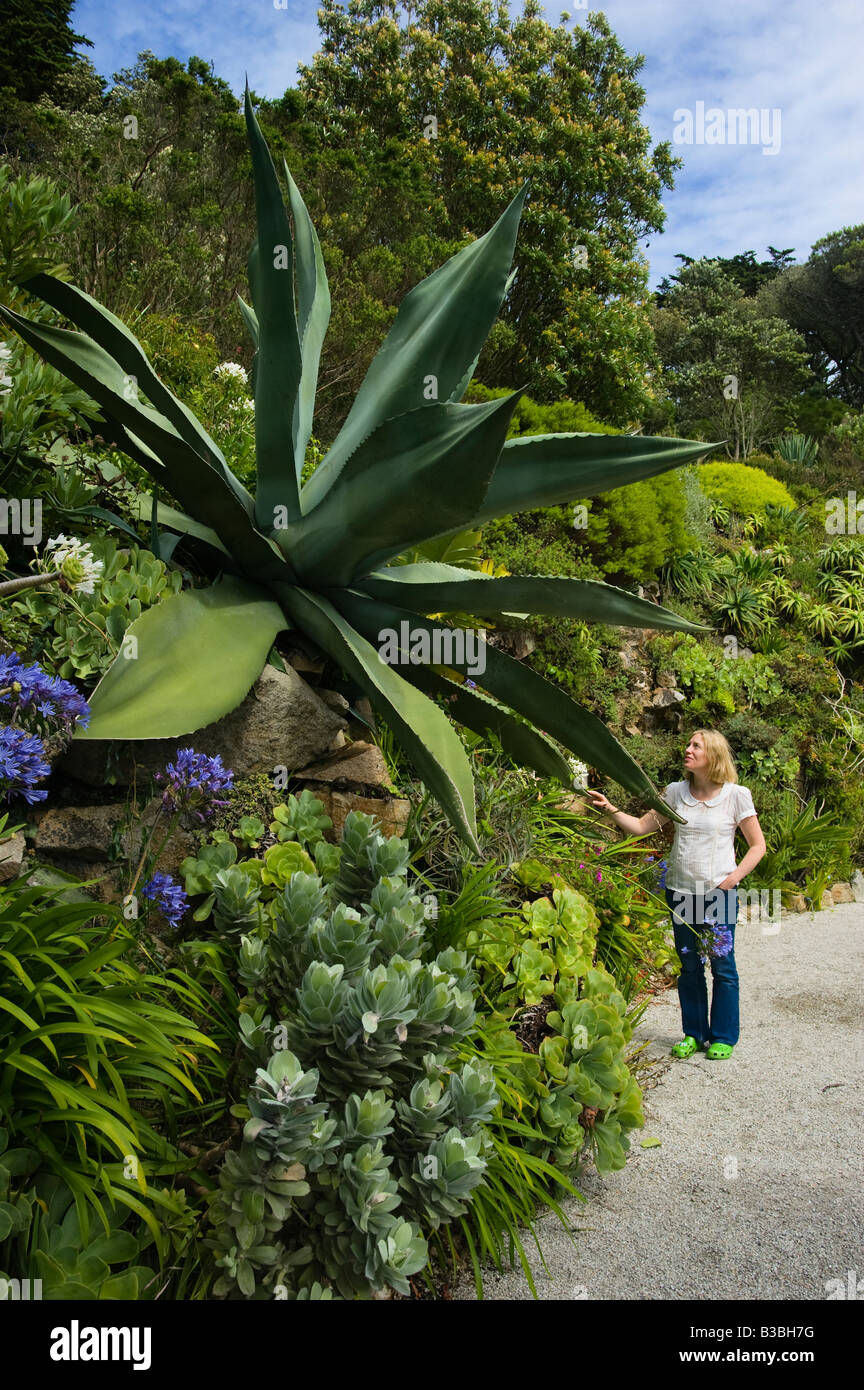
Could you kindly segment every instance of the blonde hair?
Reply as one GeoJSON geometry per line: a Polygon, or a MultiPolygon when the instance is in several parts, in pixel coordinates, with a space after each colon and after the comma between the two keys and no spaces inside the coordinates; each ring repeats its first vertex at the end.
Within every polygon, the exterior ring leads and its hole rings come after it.
{"type": "MultiPolygon", "coordinates": [[[[724,735],[715,730],[697,729],[691,734],[691,738],[697,734],[701,735],[708,762],[706,772],[711,782],[718,785],[738,782],[738,776],[730,746],[724,735]]],[[[694,772],[685,769],[685,776],[688,781],[692,781],[694,772]]]]}

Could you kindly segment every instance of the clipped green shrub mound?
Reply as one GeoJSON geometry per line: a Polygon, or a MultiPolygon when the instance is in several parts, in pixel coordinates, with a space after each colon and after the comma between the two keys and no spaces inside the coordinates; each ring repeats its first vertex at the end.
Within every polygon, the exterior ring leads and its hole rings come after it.
{"type": "MultiPolygon", "coordinates": [[[[490,1145],[483,1124],[499,1104],[494,1078],[485,1064],[459,1061],[455,1047],[475,1025],[474,975],[465,952],[450,948],[430,958],[425,937],[426,907],[407,881],[409,845],[377,833],[374,818],[352,811],[322,878],[306,851],[320,847],[320,803],[290,799],[278,823],[297,836],[267,852],[292,857],[290,876],[276,873],[278,890],[261,912],[259,895],[251,905],[239,878],[256,887],[254,871],[244,866],[203,869],[196,887],[205,892],[210,881],[223,927],[234,914],[245,924],[259,920],[240,943],[240,979],[248,990],[239,1020],[249,1082],[242,1147],[226,1156],[211,1219],[221,1275],[214,1288],[216,1297],[309,1298],[316,1284],[348,1298],[367,1297],[388,1287],[408,1295],[408,1277],[424,1267],[429,1257],[423,1231],[437,1228],[464,1214],[472,1192],[483,1179],[490,1145]]],[[[217,846],[228,859],[233,845],[217,846]]]]}
{"type": "Polygon", "coordinates": [[[795,508],[795,501],[782,482],[758,468],[731,461],[713,461],[698,466],[698,477],[701,488],[710,499],[726,506],[740,516],[763,515],[769,505],[795,508]]]}

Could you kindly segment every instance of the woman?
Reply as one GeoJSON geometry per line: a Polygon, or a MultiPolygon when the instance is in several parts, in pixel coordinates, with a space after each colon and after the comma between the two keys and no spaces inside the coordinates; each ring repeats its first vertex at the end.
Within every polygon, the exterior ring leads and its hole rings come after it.
{"type": "MultiPolygon", "coordinates": [[[[693,734],[684,753],[685,780],[667,785],[663,797],[687,822],[677,826],[666,872],[666,899],[672,913],[674,940],[682,966],[678,986],[684,1036],[672,1049],[672,1055],[684,1059],[703,1046],[711,1059],[729,1058],[739,1037],[739,986],[734,954],[734,933],[738,909],[736,885],[749,874],[767,850],[749,789],[739,785],[731,750],[724,736],[717,731],[701,729],[693,734]],[[704,965],[694,930],[706,925],[726,929],[731,946],[727,953],[710,957],[713,980],[710,1023],[704,965]],[[736,867],[734,844],[736,827],[740,828],[750,848],[736,867]]],[[[611,816],[615,824],[632,836],[653,832],[670,819],[653,809],[641,817],[630,816],[613,807],[602,793],[590,790],[586,794],[596,809],[611,816]]]]}

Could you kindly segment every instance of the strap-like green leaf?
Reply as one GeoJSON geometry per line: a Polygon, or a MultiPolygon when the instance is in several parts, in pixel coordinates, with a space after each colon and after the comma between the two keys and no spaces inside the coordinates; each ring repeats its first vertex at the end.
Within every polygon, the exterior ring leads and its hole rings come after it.
{"type": "Polygon", "coordinates": [[[357,682],[384,716],[430,791],[435,795],[459,835],[475,852],[479,852],[476,830],[473,780],[465,749],[442,710],[379,658],[378,651],[359,635],[329,601],[314,593],[289,586],[276,586],[285,611],[315,642],[357,682]]]}
{"type": "Polygon", "coordinates": [[[0,318],[5,319],[42,357],[89,393],[109,419],[102,433],[115,438],[164,487],[181,502],[187,513],[195,514],[214,531],[245,572],[257,578],[284,577],[286,563],[269,540],[257,532],[241,500],[235,495],[226,479],[185,440],[166,417],[140,400],[119,363],[85,334],[33,322],[0,305],[0,318]]]}
{"type": "Polygon", "coordinates": [[[157,375],[138,340],[124,323],[100,303],[75,286],[45,274],[38,274],[26,282],[27,290],[42,299],[66,317],[110,355],[128,377],[134,378],[139,389],[174,427],[178,434],[222,474],[252,516],[253,499],[230,469],[221,450],[192,412],[167,388],[157,375]]]}
{"type": "MultiPolygon", "coordinates": [[[[200,540],[218,550],[224,555],[230,555],[214,530],[200,524],[190,517],[162,502],[156,501],[156,519],[159,525],[200,540]]],[[[139,493],[130,504],[130,511],[141,520],[147,520],[152,515],[153,497],[139,493]]]]}
{"type": "Polygon", "coordinates": [[[324,261],[319,241],[307,209],[288,167],[283,161],[288,186],[289,202],[294,224],[298,324],[301,348],[302,370],[300,385],[295,460],[296,475],[299,489],[307,444],[311,434],[321,351],[330,317],[331,302],[324,261]]]}
{"type": "Polygon", "coordinates": [[[312,585],[344,586],[415,544],[458,529],[483,500],[519,394],[480,405],[434,403],[381,423],[351,457],[318,507],[304,517],[295,530],[287,529],[283,543],[298,575],[312,585]]]}
{"type": "Polygon", "coordinates": [[[245,302],[238,293],[237,298],[243,319],[251,338],[257,352],[259,341],[259,329],[257,317],[253,308],[245,302]]]}
{"type": "Polygon", "coordinates": [[[489,731],[498,738],[504,750],[518,765],[532,768],[544,776],[553,777],[568,786],[573,776],[569,765],[552,743],[532,727],[517,720],[510,712],[478,690],[471,690],[448,679],[433,669],[420,666],[404,668],[406,679],[428,693],[442,695],[448,702],[448,714],[456,722],[481,735],[489,731]]]}
{"type": "Polygon", "coordinates": [[[255,377],[257,484],[255,512],[259,528],[268,533],[273,527],[276,507],[284,507],[291,521],[299,516],[299,490],[294,464],[298,434],[298,400],[302,367],[294,294],[294,252],[292,232],[273,161],[256,118],[247,85],[245,97],[245,116],[254,176],[258,237],[249,254],[248,270],[254,308],[258,324],[258,348],[255,377]]]}
{"type": "Polygon", "coordinates": [[[83,739],[148,739],[176,737],[194,732],[227,714],[241,702],[261,672],[276,635],[286,624],[282,610],[262,590],[232,577],[225,577],[209,588],[185,591],[167,598],[143,613],[127,630],[122,649],[90,698],[91,716],[89,727],[75,735],[83,739]]]}
{"type": "Polygon", "coordinates": [[[438,390],[435,399],[447,403],[462,386],[487,337],[506,292],[526,184],[488,233],[458,252],[405,296],[396,318],[380,350],[372,362],[346,420],[329,453],[304,488],[302,502],[304,513],[311,510],[328,490],[350,456],[382,421],[422,407],[433,378],[438,390]]]}
{"type": "Polygon", "coordinates": [[[692,632],[711,631],[710,627],[691,622],[665,608],[606,583],[550,576],[527,576],[483,577],[452,567],[419,564],[392,567],[372,574],[362,580],[359,587],[371,597],[406,605],[419,612],[453,612],[483,615],[496,615],[515,612],[559,616],[606,624],[692,632]],[[430,579],[425,572],[435,568],[453,569],[458,576],[441,580],[430,579]]]}
{"type": "Polygon", "coordinates": [[[591,497],[694,461],[717,446],[662,437],[579,433],[515,437],[505,443],[484,502],[470,523],[476,526],[496,517],[514,515],[526,510],[591,497]]]}
{"type": "MultiPolygon", "coordinates": [[[[682,819],[661,798],[647,776],[614,737],[601,720],[574,701],[559,688],[520,662],[487,644],[483,650],[485,669],[472,675],[466,660],[451,659],[447,664],[467,674],[504,705],[531,720],[532,724],[556,739],[592,767],[615,779],[630,792],[645,799],[649,805],[678,822],[682,819]]],[[[385,628],[396,632],[406,673],[411,670],[410,642],[407,651],[401,642],[402,622],[407,623],[409,633],[440,631],[440,626],[412,612],[367,597],[353,590],[338,593],[339,609],[358,631],[378,642],[385,628]]]]}

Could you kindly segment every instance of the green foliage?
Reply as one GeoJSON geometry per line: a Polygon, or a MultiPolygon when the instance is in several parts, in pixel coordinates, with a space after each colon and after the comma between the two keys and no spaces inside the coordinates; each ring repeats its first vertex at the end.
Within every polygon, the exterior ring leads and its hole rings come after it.
{"type": "MultiPolygon", "coordinates": [[[[643,436],[556,434],[505,439],[516,396],[471,406],[459,403],[511,283],[510,268],[524,196],[520,191],[487,234],[466,246],[407,296],[332,448],[304,484],[321,350],[330,316],[330,296],[320,244],[297,187],[287,173],[290,214],[247,91],[246,116],[261,241],[282,249],[272,258],[253,249],[249,264],[253,304],[242,308],[254,344],[256,494],[253,500],[209,433],[164,385],[132,332],[91,298],[43,273],[29,284],[82,331],[62,335],[5,307],[0,314],[26,341],[92,393],[108,417],[103,432],[187,509],[159,513],[172,529],[207,546],[222,575],[213,587],[175,595],[131,624],[140,648],[135,662],[116,657],[93,696],[87,738],[176,736],[212,722],[233,709],[255,681],[281,627],[294,626],[321,649],[376,705],[470,847],[477,848],[473,785],[464,748],[432,694],[458,700],[459,721],[478,734],[491,729],[531,767],[556,776],[566,766],[545,733],[668,811],[620,743],[557,690],[487,643],[482,692],[476,694],[402,651],[384,661],[374,646],[411,611],[413,626],[434,637],[427,614],[473,613],[493,618],[535,608],[559,618],[639,623],[690,629],[674,615],[625,593],[564,578],[474,577],[472,571],[402,564],[386,567],[410,548],[538,505],[553,506],[581,492],[594,497],[622,473],[633,485],[699,457],[699,446],[643,436]],[[420,396],[421,369],[437,382],[434,402],[420,396]],[[196,681],[185,680],[172,654],[181,645],[196,681]],[[226,669],[221,652],[230,645],[233,661],[226,669]]],[[[444,669],[458,677],[474,669],[464,656],[444,669]]]]}
{"type": "Polygon", "coordinates": [[[769,504],[794,508],[794,500],[782,483],[759,469],[735,462],[712,461],[698,467],[699,484],[708,497],[724,503],[734,512],[743,518],[752,515],[764,516],[769,504]]]}
{"type": "Polygon", "coordinates": [[[759,295],[749,295],[719,261],[702,259],[685,265],[652,317],[663,370],[660,382],[674,405],[678,424],[709,439],[724,441],[729,457],[745,458],[794,421],[797,396],[810,380],[804,339],[759,295]]]}
{"type": "Polygon", "coordinates": [[[779,437],[775,442],[776,451],[785,462],[807,466],[814,463],[818,457],[819,447],[818,440],[800,433],[792,433],[779,437]]]}
{"type": "Polygon", "coordinates": [[[585,974],[592,965],[596,944],[597,918],[591,903],[579,893],[564,887],[555,889],[551,898],[545,897],[524,904],[521,916],[484,921],[464,939],[466,946],[476,955],[478,966],[491,977],[490,986],[498,1007],[506,1009],[516,1004],[534,1005],[563,986],[564,981],[572,981],[585,974]]]}
{"type": "MultiPolygon", "coordinates": [[[[212,1214],[213,1242],[223,1274],[214,1288],[215,1296],[279,1297],[321,1284],[348,1298],[365,1297],[387,1286],[408,1295],[408,1278],[426,1264],[427,1246],[421,1233],[460,1217],[485,1172],[488,1143],[481,1124],[497,1106],[496,1086],[487,1068],[457,1060],[454,1048],[474,1025],[473,976],[465,953],[451,948],[426,961],[425,907],[407,881],[408,845],[379,835],[371,818],[352,811],[346,819],[337,876],[329,887],[307,866],[298,865],[276,900],[273,923],[242,939],[240,974],[250,991],[240,1020],[250,1082],[242,1147],[226,1157],[212,1214]]],[[[297,841],[276,848],[305,854],[297,841]]],[[[303,822],[289,800],[302,839],[303,822]]]]}
{"type": "Polygon", "coordinates": [[[626,1045],[632,1035],[632,1025],[627,1018],[625,1002],[606,971],[590,970],[577,1000],[558,990],[554,996],[558,1009],[546,1015],[546,1024],[553,1032],[540,1043],[539,1055],[548,1077],[549,1098],[540,1104],[541,1117],[556,1139],[555,1158],[563,1165],[578,1152],[582,1141],[578,1132],[583,1112],[600,1111],[586,1127],[587,1137],[597,1169],[601,1174],[623,1168],[629,1146],[627,1130],[644,1125],[641,1090],[625,1061],[626,1045]]]}
{"type": "MultiPolygon", "coordinates": [[[[536,401],[528,395],[523,395],[518,401],[512,415],[507,437],[574,432],[620,434],[621,430],[598,419],[582,403],[566,399],[543,402],[536,401]]],[[[483,402],[506,398],[509,393],[508,388],[490,388],[478,381],[472,380],[463,398],[468,402],[483,402]]]]}
{"type": "Polygon", "coordinates": [[[105,1197],[143,1216],[161,1245],[162,1238],[152,1212],[174,1200],[151,1182],[153,1173],[170,1173],[183,1164],[156,1124],[200,1095],[193,1079],[198,1053],[213,1048],[208,1039],[173,1006],[173,980],[140,971],[129,959],[131,939],[118,908],[100,905],[98,918],[90,901],[67,901],[64,887],[32,886],[19,880],[0,886],[0,948],[9,967],[0,1019],[0,1051],[5,1059],[0,1096],[0,1120],[14,1143],[35,1150],[41,1170],[56,1175],[73,1192],[81,1230],[86,1227],[88,1202],[101,1217],[105,1197]]]}
{"type": "MultiPolygon", "coordinates": [[[[36,453],[61,434],[100,418],[94,402],[55,368],[43,362],[16,337],[0,343],[0,479],[3,491],[9,494],[20,487],[24,495],[33,495],[32,478],[36,453]]],[[[73,222],[74,216],[68,195],[62,194],[49,179],[24,175],[14,176],[9,167],[0,163],[0,203],[5,211],[0,224],[0,300],[30,313],[42,323],[52,323],[56,316],[20,289],[21,282],[40,272],[66,278],[68,268],[57,259],[57,241],[73,222]]]]}
{"type": "Polygon", "coordinates": [[[71,1189],[55,1175],[40,1174],[31,1185],[20,1180],[38,1165],[39,1156],[34,1149],[21,1148],[5,1150],[6,1130],[0,1130],[0,1279],[26,1279],[32,1281],[40,1280],[43,1300],[137,1300],[154,1298],[159,1284],[158,1271],[139,1261],[140,1254],[153,1244],[153,1236],[141,1222],[136,1233],[129,1229],[129,1212],[119,1207],[105,1211],[103,1224],[83,1226],[71,1189]]]}
{"type": "Polygon", "coordinates": [[[771,304],[802,335],[810,354],[811,368],[818,381],[829,394],[856,408],[864,407],[864,353],[860,339],[860,325],[864,303],[864,225],[843,227],[816,241],[806,264],[788,268],[770,288],[771,304]]]}
{"type": "Polygon", "coordinates": [[[0,612],[0,631],[18,651],[40,661],[52,674],[87,681],[102,674],[114,660],[130,625],[146,610],[170,594],[181,591],[182,574],[169,568],[149,551],[135,545],[121,548],[116,541],[105,535],[92,534],[86,541],[95,559],[104,565],[91,594],[64,595],[54,586],[31,590],[5,601],[0,612]]]}
{"type": "Polygon", "coordinates": [[[343,376],[359,346],[361,372],[397,296],[469,234],[478,234],[524,179],[532,180],[525,239],[517,254],[518,274],[477,368],[481,379],[494,387],[523,381],[538,400],[553,400],[562,394],[582,399],[602,418],[620,422],[638,414],[653,343],[642,306],[647,282],[638,251],[640,234],[662,221],[661,194],[676,164],[666,143],[653,147],[640,115],[645,93],[637,81],[641,60],[628,57],[602,14],[592,14],[578,27],[549,24],[534,2],[520,16],[475,0],[457,6],[438,0],[391,7],[365,0],[347,9],[329,0],[319,12],[322,48],[301,72],[299,95],[286,113],[273,106],[266,116],[302,150],[308,186],[321,189],[322,219],[334,274],[348,279],[345,318],[324,361],[325,378],[343,376]],[[350,269],[356,257],[366,257],[361,296],[351,282],[350,269]],[[429,112],[437,114],[437,138],[422,139],[429,112]],[[584,250],[574,254],[574,227],[584,250]]]}
{"type": "MultiPolygon", "coordinates": [[[[830,873],[844,860],[844,852],[854,826],[842,822],[837,813],[823,810],[812,797],[803,807],[799,807],[790,799],[785,803],[782,814],[775,817],[767,829],[766,840],[768,851],[753,873],[754,883],[771,886],[790,881],[793,875],[818,870],[830,873]]],[[[815,901],[818,908],[821,891],[815,901]]]]}
{"type": "Polygon", "coordinates": [[[72,31],[69,20],[74,0],[49,0],[35,8],[22,0],[5,0],[3,17],[4,25],[4,39],[0,61],[0,89],[7,89],[24,102],[35,102],[44,93],[50,91],[60,74],[68,70],[76,60],[75,46],[83,43],[90,45],[90,40],[72,31]]]}
{"type": "Polygon", "coordinates": [[[304,789],[298,796],[292,796],[289,801],[274,808],[274,819],[270,826],[270,832],[276,835],[279,842],[295,840],[308,845],[315,845],[324,840],[324,832],[332,827],[332,820],[324,814],[323,804],[308,789],[304,789]]]}
{"type": "Polygon", "coordinates": [[[596,500],[590,511],[586,536],[591,557],[606,575],[638,582],[647,582],[655,578],[659,569],[672,558],[686,551],[693,538],[687,527],[687,495],[682,477],[670,473],[621,488],[615,489],[596,500]]]}

